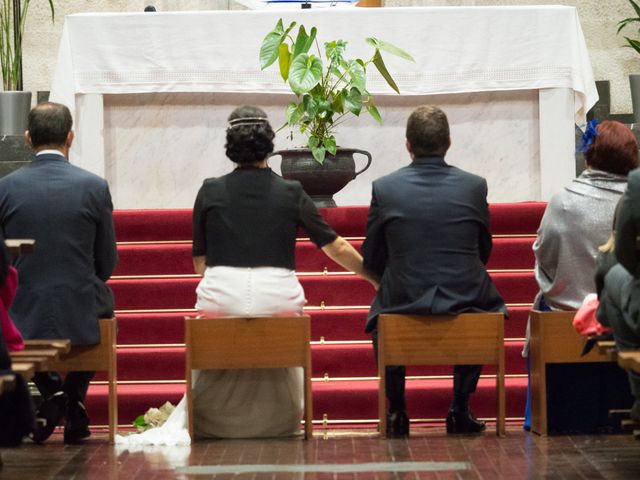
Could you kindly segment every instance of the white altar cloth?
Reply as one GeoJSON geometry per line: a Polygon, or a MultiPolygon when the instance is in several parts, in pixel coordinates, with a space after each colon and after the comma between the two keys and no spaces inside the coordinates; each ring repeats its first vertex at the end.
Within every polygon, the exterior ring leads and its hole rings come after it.
{"type": "MultiPolygon", "coordinates": [[[[576,8],[559,6],[520,6],[516,7],[477,7],[355,8],[278,11],[233,11],[77,14],[66,16],[50,98],[69,106],[75,118],[76,137],[70,161],[109,180],[116,208],[189,208],[203,178],[227,173],[232,165],[222,156],[227,114],[240,103],[254,103],[265,108],[275,127],[284,122],[284,107],[293,97],[274,66],[260,72],[258,56],[261,40],[280,18],[318,27],[320,42],[341,38],[349,42],[347,54],[368,59],[372,52],[363,37],[375,36],[403,48],[416,58],[415,64],[386,54],[384,59],[403,93],[399,97],[372,68],[368,83],[385,122],[382,129],[369,117],[343,124],[337,133],[339,145],[364,147],[375,157],[371,168],[337,195],[339,205],[368,204],[371,181],[409,162],[404,147],[404,127],[408,113],[420,103],[439,103],[451,117],[453,145],[447,158],[450,163],[488,178],[490,201],[546,200],[574,177],[574,123],[583,124],[586,111],[597,101],[597,92],[576,8]]],[[[276,138],[276,149],[300,146],[302,138],[288,140],[283,133],[276,138]]]]}
{"type": "MultiPolygon", "coordinates": [[[[294,20],[318,28],[320,42],[340,38],[349,41],[348,54],[369,58],[371,49],[363,40],[368,36],[380,37],[410,52],[417,62],[410,63],[387,54],[385,59],[403,95],[443,94],[484,91],[555,88],[569,88],[575,93],[575,123],[584,123],[585,113],[598,99],[586,46],[575,7],[558,6],[515,6],[511,7],[464,7],[331,9],[296,11],[235,11],[74,14],[66,17],[50,99],[74,107],[76,94],[140,93],[145,92],[247,92],[290,93],[275,67],[260,72],[258,56],[261,41],[281,17],[287,22],[294,20]]],[[[372,73],[369,88],[373,94],[395,95],[380,76],[372,73]]]]}

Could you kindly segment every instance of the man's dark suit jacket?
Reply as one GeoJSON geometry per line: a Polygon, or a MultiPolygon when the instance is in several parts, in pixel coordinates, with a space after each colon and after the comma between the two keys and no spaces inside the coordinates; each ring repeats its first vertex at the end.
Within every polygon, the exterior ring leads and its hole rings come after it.
{"type": "Polygon", "coordinates": [[[485,179],[446,164],[443,157],[417,158],[409,165],[374,182],[366,236],[362,249],[365,268],[381,277],[380,287],[371,307],[366,327],[367,333],[375,330],[379,313],[443,314],[452,315],[463,312],[496,311],[506,312],[506,307],[484,267],[490,256],[492,242],[489,227],[489,212],[486,199],[487,187],[485,179]]]}
{"type": "Polygon", "coordinates": [[[0,224],[6,238],[33,238],[36,242],[34,252],[18,258],[16,264],[19,274],[19,286],[10,314],[25,338],[69,338],[73,345],[95,344],[100,342],[98,316],[113,314],[113,297],[106,283],[117,263],[117,257],[112,215],[112,203],[108,185],[104,179],[70,164],[62,155],[44,154],[36,157],[32,163],[0,179],[0,224]]]}

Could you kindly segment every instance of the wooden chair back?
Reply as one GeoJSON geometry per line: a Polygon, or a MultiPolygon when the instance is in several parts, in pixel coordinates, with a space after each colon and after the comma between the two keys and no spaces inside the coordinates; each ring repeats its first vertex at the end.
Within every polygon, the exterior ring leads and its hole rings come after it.
{"type": "Polygon", "coordinates": [[[378,321],[378,369],[380,381],[379,390],[379,409],[380,431],[383,435],[386,430],[385,365],[440,365],[493,364],[497,366],[496,381],[497,405],[497,435],[502,436],[505,432],[504,347],[504,316],[500,313],[466,313],[455,316],[431,316],[388,314],[380,315],[378,321]]]}
{"type": "Polygon", "coordinates": [[[108,379],[108,401],[109,441],[113,444],[117,427],[117,379],[116,346],[116,318],[99,319],[101,339],[100,344],[87,346],[72,346],[67,353],[61,353],[58,359],[47,363],[48,370],[53,371],[106,371],[108,379]]]}
{"type": "Polygon", "coordinates": [[[309,439],[312,435],[311,355],[310,350],[310,316],[294,316],[292,317],[247,317],[185,318],[186,370],[186,388],[189,434],[193,440],[193,413],[192,370],[278,368],[304,367],[304,400],[305,438],[309,439]]]}
{"type": "Polygon", "coordinates": [[[580,356],[587,339],[576,332],[572,323],[576,311],[563,311],[543,312],[532,310],[530,316],[530,334],[529,345],[530,367],[531,415],[531,431],[541,435],[547,435],[548,429],[546,377],[546,364],[606,362],[610,360],[595,347],[587,356],[580,356]]]}

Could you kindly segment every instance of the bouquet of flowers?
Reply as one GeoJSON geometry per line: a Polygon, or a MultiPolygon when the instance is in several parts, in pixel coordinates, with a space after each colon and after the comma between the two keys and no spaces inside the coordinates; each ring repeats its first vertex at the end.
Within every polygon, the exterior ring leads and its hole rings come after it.
{"type": "Polygon", "coordinates": [[[165,423],[167,419],[176,407],[168,401],[159,408],[151,408],[143,415],[138,416],[134,421],[133,426],[137,428],[138,432],[143,432],[150,429],[159,427],[165,423]]]}

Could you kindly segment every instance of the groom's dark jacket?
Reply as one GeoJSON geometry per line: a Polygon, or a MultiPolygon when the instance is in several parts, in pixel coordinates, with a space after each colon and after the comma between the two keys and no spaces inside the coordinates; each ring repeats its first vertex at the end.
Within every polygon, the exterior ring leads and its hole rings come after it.
{"type": "Polygon", "coordinates": [[[442,157],[416,158],[410,165],[374,181],[366,237],[362,249],[365,268],[381,277],[380,287],[374,300],[367,320],[366,331],[370,332],[376,328],[378,314],[385,313],[441,314],[452,315],[463,312],[500,311],[506,313],[506,307],[485,269],[492,247],[490,230],[486,180],[447,164],[442,157]]]}

